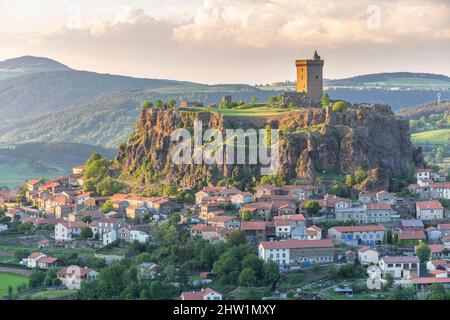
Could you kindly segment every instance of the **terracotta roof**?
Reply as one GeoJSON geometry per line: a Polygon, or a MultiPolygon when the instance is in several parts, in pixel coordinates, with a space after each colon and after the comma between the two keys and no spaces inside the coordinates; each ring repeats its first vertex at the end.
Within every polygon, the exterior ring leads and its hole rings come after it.
{"type": "Polygon", "coordinates": [[[422,231],[413,231],[407,230],[400,233],[399,234],[399,239],[402,240],[409,240],[422,239],[426,239],[426,236],[424,232],[422,231]]]}
{"type": "Polygon", "coordinates": [[[374,203],[370,204],[366,204],[365,203],[364,208],[371,210],[388,210],[392,209],[392,206],[390,204],[386,203],[374,203]]]}
{"type": "Polygon", "coordinates": [[[51,264],[54,263],[59,260],[59,259],[51,257],[45,257],[40,259],[39,258],[38,262],[41,263],[51,264]]]}
{"type": "Polygon", "coordinates": [[[247,222],[242,222],[241,225],[241,230],[245,231],[264,230],[269,226],[272,224],[270,222],[260,221],[249,221],[247,222]]]}
{"type": "Polygon", "coordinates": [[[441,253],[443,250],[444,252],[445,246],[441,244],[435,244],[433,245],[428,245],[428,246],[430,249],[432,253],[441,253]]]}
{"type": "Polygon", "coordinates": [[[88,225],[81,221],[76,221],[72,222],[60,222],[64,227],[69,228],[83,228],[88,226],[88,225]]]}
{"type": "Polygon", "coordinates": [[[208,218],[208,222],[213,223],[224,223],[232,220],[236,218],[232,216],[215,216],[209,219],[208,218]]]}
{"type": "Polygon", "coordinates": [[[430,169],[417,169],[416,172],[432,172],[432,170],[430,169]]]}
{"type": "Polygon", "coordinates": [[[442,204],[438,201],[432,200],[433,201],[428,201],[416,202],[416,207],[421,210],[435,209],[436,210],[443,209],[443,208],[442,204]]]}
{"type": "Polygon", "coordinates": [[[430,185],[434,188],[450,188],[450,182],[445,182],[441,183],[433,183],[430,185]]]}
{"type": "Polygon", "coordinates": [[[318,232],[320,232],[323,230],[319,227],[314,225],[311,226],[306,229],[312,229],[318,232]]]}
{"type": "Polygon", "coordinates": [[[299,214],[296,214],[292,215],[284,215],[276,216],[272,219],[275,221],[285,220],[290,221],[304,221],[306,220],[304,216],[305,215],[299,214]]]}
{"type": "Polygon", "coordinates": [[[220,227],[204,225],[205,224],[198,224],[196,225],[191,227],[191,231],[206,232],[218,232],[222,229],[220,227]]]}
{"type": "Polygon", "coordinates": [[[429,274],[435,275],[446,274],[447,274],[447,271],[438,269],[430,271],[429,270],[429,274]]]}
{"type": "Polygon", "coordinates": [[[71,267],[66,267],[58,271],[58,275],[63,276],[67,275],[65,274],[70,274],[79,273],[80,277],[84,277],[92,271],[94,271],[95,270],[85,267],[86,268],[82,268],[78,266],[69,266],[71,267]]]}
{"type": "Polygon", "coordinates": [[[182,292],[182,294],[181,295],[184,300],[203,300],[203,297],[206,295],[212,293],[210,292],[214,292],[219,293],[209,288],[207,288],[203,290],[198,292],[191,291],[187,292],[182,292]]]}
{"type": "Polygon", "coordinates": [[[446,283],[450,283],[450,278],[443,278],[429,277],[427,278],[414,278],[413,281],[416,284],[434,284],[439,283],[441,284],[446,283]]]}
{"type": "Polygon", "coordinates": [[[255,202],[257,203],[252,203],[248,204],[241,208],[241,211],[246,210],[272,210],[273,208],[273,204],[270,202],[255,202]]]}
{"type": "Polygon", "coordinates": [[[385,229],[383,225],[379,224],[377,225],[371,225],[351,226],[337,226],[330,229],[334,229],[339,232],[369,232],[384,231],[385,229]]]}
{"type": "Polygon", "coordinates": [[[438,227],[438,229],[443,230],[450,230],[450,224],[439,224],[438,227]]]}
{"type": "Polygon", "coordinates": [[[318,231],[314,230],[306,229],[305,233],[309,236],[316,236],[318,235],[318,231]]]}
{"type": "Polygon", "coordinates": [[[43,253],[39,252],[36,252],[32,253],[29,257],[28,255],[28,259],[35,259],[43,255],[43,253]]]}
{"type": "Polygon", "coordinates": [[[304,249],[312,248],[310,249],[317,248],[334,248],[333,244],[330,239],[318,240],[299,240],[292,239],[284,241],[267,241],[259,243],[267,250],[268,249],[299,249],[306,248],[304,249]]]}
{"type": "Polygon", "coordinates": [[[377,250],[367,247],[364,246],[364,247],[359,248],[358,251],[362,253],[366,252],[370,250],[377,252],[375,251],[377,250]]]}

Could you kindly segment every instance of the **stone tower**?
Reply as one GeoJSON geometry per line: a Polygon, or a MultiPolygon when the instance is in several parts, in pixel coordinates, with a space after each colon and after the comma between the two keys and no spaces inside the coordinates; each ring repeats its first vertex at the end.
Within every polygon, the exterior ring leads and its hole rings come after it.
{"type": "Polygon", "coordinates": [[[318,101],[322,100],[323,92],[323,70],[324,62],[318,54],[316,50],[312,60],[296,60],[297,74],[297,93],[303,93],[312,98],[318,101]]]}

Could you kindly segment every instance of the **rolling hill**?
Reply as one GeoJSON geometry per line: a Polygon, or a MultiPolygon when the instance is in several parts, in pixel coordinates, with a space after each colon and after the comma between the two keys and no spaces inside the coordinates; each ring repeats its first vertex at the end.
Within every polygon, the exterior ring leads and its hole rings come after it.
{"type": "MultiPolygon", "coordinates": [[[[174,98],[178,100],[200,101],[206,104],[217,103],[222,95],[232,94],[234,100],[249,100],[253,95],[260,101],[265,101],[270,96],[280,93],[282,88],[260,88],[243,84],[229,84],[207,85],[190,82],[159,79],[139,79],[130,77],[75,70],[51,59],[32,57],[24,57],[0,62],[0,92],[0,143],[12,144],[41,141],[48,142],[70,142],[115,147],[125,140],[131,132],[139,113],[140,105],[143,100],[150,100],[174,98]]],[[[398,81],[408,84],[423,82],[447,83],[448,77],[436,75],[399,73],[361,76],[342,80],[332,80],[326,84],[335,84],[327,90],[332,99],[341,99],[355,103],[363,102],[389,104],[396,110],[403,106],[415,105],[435,100],[437,92],[429,88],[425,89],[391,90],[391,87],[382,88],[364,87],[369,83],[385,83],[398,85],[398,81]]],[[[443,97],[450,95],[450,91],[442,91],[443,97]]]]}
{"type": "Polygon", "coordinates": [[[17,77],[29,74],[45,72],[60,71],[65,71],[72,70],[71,68],[56,61],[51,59],[38,57],[28,56],[11,59],[0,62],[0,80],[8,79],[17,77]]]}

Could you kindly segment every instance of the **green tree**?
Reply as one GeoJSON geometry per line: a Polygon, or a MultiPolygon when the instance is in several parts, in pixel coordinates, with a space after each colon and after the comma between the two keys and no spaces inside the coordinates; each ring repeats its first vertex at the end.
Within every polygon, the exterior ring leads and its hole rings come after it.
{"type": "Polygon", "coordinates": [[[416,250],[416,254],[422,264],[427,263],[425,262],[429,261],[431,254],[431,250],[427,245],[427,244],[423,242],[419,244],[416,250]]]}
{"type": "Polygon", "coordinates": [[[246,209],[242,211],[242,217],[244,221],[251,221],[253,216],[251,211],[247,209],[246,209]]]}
{"type": "Polygon", "coordinates": [[[399,287],[395,288],[391,294],[388,297],[389,300],[415,300],[415,289],[411,286],[404,288],[399,287]]]}
{"type": "Polygon", "coordinates": [[[445,287],[441,284],[433,284],[430,288],[430,293],[428,297],[429,300],[445,300],[447,299],[447,295],[445,287]]]}
{"type": "Polygon", "coordinates": [[[386,283],[386,288],[389,289],[393,287],[395,280],[392,274],[388,273],[385,277],[386,283]]]}
{"type": "Polygon", "coordinates": [[[152,108],[153,106],[153,104],[152,103],[148,101],[144,101],[141,106],[141,107],[146,109],[147,108],[152,108]]]}
{"type": "Polygon", "coordinates": [[[306,203],[305,208],[308,215],[309,216],[314,216],[318,215],[318,214],[320,210],[320,204],[316,201],[310,200],[306,203]]]}
{"type": "Polygon", "coordinates": [[[272,261],[268,261],[263,264],[263,278],[266,283],[273,289],[276,285],[280,278],[279,269],[278,265],[276,262],[272,261]]]}
{"type": "Polygon", "coordinates": [[[252,96],[250,101],[252,105],[255,105],[256,104],[258,99],[257,98],[256,96],[252,96]]]}
{"type": "Polygon", "coordinates": [[[253,270],[249,267],[245,268],[244,268],[239,275],[239,284],[242,286],[246,287],[255,286],[257,281],[256,274],[255,276],[255,271],[253,270]]]}
{"type": "Polygon", "coordinates": [[[170,98],[167,102],[168,107],[170,108],[174,108],[176,105],[176,100],[172,98],[170,98]]]}
{"type": "Polygon", "coordinates": [[[8,286],[8,296],[12,296],[13,292],[13,287],[12,286],[8,286]]]}
{"type": "Polygon", "coordinates": [[[42,271],[35,269],[30,273],[29,278],[29,284],[28,284],[30,288],[35,288],[40,287],[44,285],[44,281],[46,276],[46,273],[42,271]]]}
{"type": "Polygon", "coordinates": [[[323,108],[327,108],[330,104],[330,101],[328,93],[325,93],[322,98],[322,104],[323,108]]]}
{"type": "Polygon", "coordinates": [[[162,100],[158,100],[155,102],[155,106],[158,108],[162,108],[164,104],[162,100]]]}
{"type": "Polygon", "coordinates": [[[29,232],[33,227],[31,223],[22,223],[18,226],[17,230],[20,232],[29,232]]]}
{"type": "Polygon", "coordinates": [[[169,196],[173,196],[177,195],[178,191],[178,188],[176,186],[172,185],[168,186],[166,186],[163,191],[163,194],[169,196]]]}
{"type": "Polygon", "coordinates": [[[80,220],[85,223],[88,224],[92,222],[92,217],[88,215],[85,215],[81,217],[80,220]]]}
{"type": "Polygon", "coordinates": [[[87,227],[83,228],[80,234],[81,239],[90,239],[94,237],[92,236],[94,236],[91,228],[87,227]]]}
{"type": "Polygon", "coordinates": [[[102,212],[104,213],[108,213],[114,211],[115,211],[114,204],[112,201],[108,199],[103,205],[101,209],[102,212]]]}
{"type": "Polygon", "coordinates": [[[333,112],[341,112],[345,111],[346,107],[347,104],[343,101],[338,101],[334,103],[332,109],[333,112]]]}

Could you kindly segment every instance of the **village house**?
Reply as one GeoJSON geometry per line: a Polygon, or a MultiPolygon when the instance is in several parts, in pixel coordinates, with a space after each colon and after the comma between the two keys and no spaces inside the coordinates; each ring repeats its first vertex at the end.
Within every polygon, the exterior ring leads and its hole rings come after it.
{"type": "Polygon", "coordinates": [[[335,195],[331,195],[327,194],[324,198],[325,202],[326,214],[328,216],[336,217],[336,211],[352,208],[352,201],[349,199],[342,198],[335,195]]]}
{"type": "Polygon", "coordinates": [[[72,265],[73,266],[66,267],[58,271],[57,276],[64,286],[65,286],[69,289],[75,289],[80,290],[82,281],[87,281],[94,280],[98,278],[99,273],[92,269],[86,267],[82,268],[78,266],[72,265]]]}
{"type": "Polygon", "coordinates": [[[448,260],[440,259],[434,259],[436,260],[431,260],[427,262],[426,266],[427,270],[429,273],[436,270],[442,270],[448,272],[450,272],[450,262],[446,261],[448,260]]]}
{"type": "Polygon", "coordinates": [[[427,246],[430,248],[431,252],[431,259],[436,259],[434,260],[441,259],[445,259],[449,258],[448,252],[446,252],[445,246],[442,244],[431,244],[427,246]]]}
{"type": "Polygon", "coordinates": [[[201,205],[200,209],[199,218],[203,220],[207,220],[214,216],[223,215],[225,214],[225,211],[222,209],[220,204],[216,203],[205,203],[201,205]],[[210,213],[215,213],[213,214],[210,213]]]}
{"type": "Polygon", "coordinates": [[[136,219],[140,219],[146,216],[150,215],[150,210],[145,206],[130,205],[125,208],[125,213],[128,218],[133,220],[136,219]]]}
{"type": "Polygon", "coordinates": [[[21,261],[21,263],[29,268],[49,269],[53,269],[58,266],[58,261],[60,261],[56,258],[50,257],[40,252],[36,252],[34,253],[33,253],[29,256],[21,261]]]}
{"type": "Polygon", "coordinates": [[[123,221],[116,219],[105,217],[94,221],[89,224],[89,228],[92,230],[93,234],[99,241],[103,241],[104,244],[108,244],[117,240],[117,232],[111,232],[113,231],[117,231],[120,227],[124,225],[123,221]],[[106,235],[106,239],[103,239],[104,235],[106,235]]]}
{"type": "Polygon", "coordinates": [[[320,191],[319,187],[311,185],[297,185],[299,186],[291,185],[286,185],[281,187],[266,184],[257,186],[256,195],[257,198],[265,198],[269,199],[274,197],[272,196],[290,196],[297,201],[301,201],[314,198],[320,195],[320,191]]]}
{"type": "Polygon", "coordinates": [[[42,186],[44,183],[42,181],[38,180],[31,180],[27,182],[25,184],[28,191],[37,191],[41,185],[42,186]]]}
{"type": "Polygon", "coordinates": [[[358,249],[358,258],[359,262],[363,265],[369,265],[373,264],[374,265],[378,264],[379,260],[379,255],[378,251],[372,248],[367,247],[363,247],[358,249]]]}
{"type": "Polygon", "coordinates": [[[77,166],[73,168],[72,167],[72,172],[74,175],[83,174],[84,174],[85,166],[86,165],[81,165],[77,166]]]}
{"type": "Polygon", "coordinates": [[[148,262],[142,262],[139,266],[139,270],[138,275],[140,279],[154,279],[161,275],[163,268],[157,264],[156,263],[148,262]]]}
{"type": "Polygon", "coordinates": [[[67,221],[72,222],[77,221],[81,221],[82,216],[83,217],[90,217],[91,221],[98,220],[104,218],[104,216],[103,212],[96,210],[80,210],[82,211],[78,211],[70,213],[67,218],[67,221]]]}
{"type": "Polygon", "coordinates": [[[74,202],[78,205],[85,205],[86,201],[90,199],[92,194],[92,192],[84,192],[86,193],[82,193],[74,197],[74,202]]]}
{"type": "Polygon", "coordinates": [[[440,182],[438,183],[434,183],[430,184],[430,191],[431,199],[435,199],[436,200],[441,199],[445,199],[450,200],[450,182],[440,182]]]}
{"type": "Polygon", "coordinates": [[[444,209],[442,205],[439,201],[433,200],[434,201],[430,201],[416,202],[416,209],[417,219],[424,220],[444,219],[444,209]]]}
{"type": "Polygon", "coordinates": [[[366,204],[364,205],[364,209],[366,209],[367,213],[367,223],[386,223],[391,222],[391,216],[393,211],[392,208],[391,204],[382,202],[384,203],[376,203],[366,204]]]}
{"type": "Polygon", "coordinates": [[[71,241],[79,237],[81,234],[82,229],[88,226],[88,225],[83,222],[79,221],[74,221],[76,222],[61,222],[55,225],[55,240],[58,241],[71,241]]]}
{"type": "Polygon", "coordinates": [[[417,181],[418,181],[426,179],[431,179],[431,175],[433,171],[429,169],[417,169],[416,172],[416,177],[417,181]]]}
{"type": "Polygon", "coordinates": [[[292,214],[290,215],[285,215],[275,216],[273,220],[275,225],[275,231],[277,239],[295,239],[302,240],[306,239],[305,225],[306,219],[302,214],[292,214]]]}
{"type": "Polygon", "coordinates": [[[5,211],[5,216],[6,216],[12,219],[10,220],[15,220],[17,219],[22,220],[30,216],[29,214],[24,211],[20,209],[8,207],[6,213],[5,211]]]}
{"type": "Polygon", "coordinates": [[[275,213],[274,203],[270,202],[257,202],[255,203],[251,203],[244,206],[240,209],[240,213],[242,214],[242,212],[248,210],[252,213],[252,217],[255,219],[262,219],[267,221],[271,220],[275,213]]]}
{"type": "Polygon", "coordinates": [[[400,221],[400,229],[403,231],[424,231],[424,225],[422,221],[423,220],[415,219],[403,219],[401,220],[400,221]]]}
{"type": "Polygon", "coordinates": [[[212,243],[226,240],[226,237],[223,232],[227,228],[224,228],[216,226],[210,226],[202,224],[199,224],[192,226],[190,230],[191,238],[200,237],[207,241],[212,243]]]}
{"type": "Polygon", "coordinates": [[[363,191],[359,193],[358,198],[358,202],[362,204],[366,204],[373,203],[377,202],[377,197],[376,193],[364,191],[363,191]]]}
{"type": "Polygon", "coordinates": [[[335,249],[333,244],[329,239],[321,240],[299,240],[289,239],[291,240],[277,241],[271,241],[261,242],[258,247],[258,253],[261,260],[268,261],[275,261],[283,269],[294,269],[300,267],[304,267],[316,264],[324,264],[333,262],[335,249]]]}
{"type": "Polygon", "coordinates": [[[328,238],[337,243],[352,245],[356,245],[360,244],[364,245],[371,246],[381,243],[383,240],[386,229],[380,224],[377,225],[348,226],[343,226],[333,227],[328,230],[328,238]]]}
{"type": "Polygon", "coordinates": [[[367,209],[363,207],[359,206],[354,206],[356,207],[349,206],[351,207],[346,207],[335,209],[334,210],[335,217],[334,220],[343,222],[350,221],[354,221],[358,224],[362,224],[367,223],[368,219],[367,213],[367,209]]]}
{"type": "Polygon", "coordinates": [[[321,240],[322,238],[322,230],[320,227],[313,225],[314,226],[307,227],[305,231],[307,240],[321,240]]]}
{"type": "Polygon", "coordinates": [[[398,236],[399,241],[399,245],[407,247],[412,247],[421,242],[425,242],[426,240],[426,236],[424,231],[410,230],[404,230],[406,231],[401,230],[400,232],[395,232],[398,236]]]}
{"type": "Polygon", "coordinates": [[[239,229],[240,227],[240,222],[236,217],[223,215],[224,216],[216,216],[211,218],[207,220],[207,224],[213,226],[225,228],[230,228],[239,229]]]}
{"type": "Polygon", "coordinates": [[[197,207],[202,206],[200,205],[204,202],[204,198],[209,197],[221,197],[227,199],[231,202],[231,197],[238,194],[242,193],[240,190],[234,187],[209,186],[211,187],[206,187],[202,190],[196,193],[195,198],[196,203],[197,207]]]}
{"type": "Polygon", "coordinates": [[[390,204],[391,206],[396,204],[398,203],[400,199],[398,197],[391,193],[384,191],[380,191],[376,193],[376,201],[381,204],[390,204]]]}
{"type": "Polygon", "coordinates": [[[415,256],[385,256],[380,259],[379,264],[381,271],[382,278],[386,278],[386,274],[390,274],[396,279],[411,279],[416,277],[420,275],[420,260],[415,256]]]}
{"type": "Polygon", "coordinates": [[[441,239],[441,232],[438,228],[434,227],[429,227],[425,229],[425,230],[427,237],[428,243],[436,243],[440,241],[441,239]]]}
{"type": "MultiPolygon", "coordinates": [[[[128,225],[124,225],[126,226],[123,226],[117,230],[118,236],[119,239],[130,243],[136,242],[141,243],[145,243],[149,241],[149,237],[148,233],[138,229],[136,226],[128,225]]],[[[115,232],[117,231],[113,230],[109,232],[115,232]]]]}
{"type": "Polygon", "coordinates": [[[448,224],[438,224],[437,229],[441,232],[441,236],[442,238],[450,236],[450,223],[448,224]]]}
{"type": "Polygon", "coordinates": [[[436,284],[440,284],[441,285],[446,289],[448,290],[450,287],[450,278],[448,277],[421,277],[419,278],[414,278],[413,280],[415,287],[416,291],[420,292],[423,291],[428,291],[432,285],[436,284]]]}
{"type": "Polygon", "coordinates": [[[222,300],[222,294],[215,290],[208,288],[205,289],[200,290],[202,291],[196,291],[182,292],[181,296],[181,300],[214,300],[219,301],[217,300],[222,300]]]}
{"type": "Polygon", "coordinates": [[[85,201],[84,204],[85,206],[91,210],[93,210],[100,209],[107,200],[109,200],[109,197],[91,197],[85,201]]]}
{"type": "Polygon", "coordinates": [[[247,241],[253,245],[257,245],[258,243],[272,239],[276,237],[275,225],[274,222],[260,221],[251,221],[247,222],[241,222],[241,230],[244,231],[247,241]]]}
{"type": "Polygon", "coordinates": [[[249,192],[240,192],[236,194],[231,196],[231,203],[235,205],[237,208],[241,208],[242,206],[253,202],[253,194],[249,192]]]}

